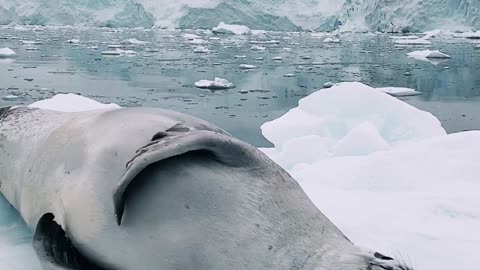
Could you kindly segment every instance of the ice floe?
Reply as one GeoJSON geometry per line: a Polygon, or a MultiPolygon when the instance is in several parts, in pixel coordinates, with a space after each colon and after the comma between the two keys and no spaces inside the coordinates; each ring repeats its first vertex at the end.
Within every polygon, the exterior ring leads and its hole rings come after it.
{"type": "Polygon", "coordinates": [[[0,48],[0,58],[7,58],[14,57],[16,56],[16,52],[9,48],[0,48]]]}
{"type": "Polygon", "coordinates": [[[245,70],[253,69],[257,69],[258,67],[254,65],[245,64],[241,64],[240,63],[239,68],[245,70]]]}
{"type": "Polygon", "coordinates": [[[224,22],[220,22],[218,26],[212,28],[212,32],[216,34],[226,34],[241,35],[245,35],[250,34],[251,30],[246,26],[242,25],[230,24],[225,24],[224,22]]]}
{"type": "Polygon", "coordinates": [[[234,87],[234,84],[225,79],[224,79],[216,77],[213,81],[209,80],[200,80],[194,83],[194,86],[198,88],[205,89],[218,90],[229,89],[234,87]]]}
{"type": "Polygon", "coordinates": [[[323,42],[324,43],[340,43],[340,39],[336,38],[328,37],[324,39],[323,42]]]}
{"type": "Polygon", "coordinates": [[[376,88],[376,89],[393,96],[397,97],[412,96],[419,95],[422,93],[414,89],[402,87],[379,87],[381,88],[376,88]]]}

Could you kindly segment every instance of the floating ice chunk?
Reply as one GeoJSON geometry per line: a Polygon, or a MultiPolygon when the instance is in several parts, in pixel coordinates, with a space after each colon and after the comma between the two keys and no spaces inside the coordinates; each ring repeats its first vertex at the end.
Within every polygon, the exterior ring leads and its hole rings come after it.
{"type": "Polygon", "coordinates": [[[20,43],[23,45],[40,45],[43,43],[40,41],[24,40],[20,40],[20,43]]]}
{"type": "Polygon", "coordinates": [[[28,107],[44,109],[66,112],[76,112],[93,110],[106,109],[115,109],[122,108],[118,105],[113,103],[107,104],[100,103],[92,99],[74,94],[70,93],[68,94],[58,94],[51,98],[38,101],[31,104],[28,107]]]}
{"type": "Polygon", "coordinates": [[[239,68],[245,70],[253,69],[257,69],[258,67],[254,65],[242,64],[241,65],[240,63],[239,68]]]}
{"type": "Polygon", "coordinates": [[[255,45],[254,44],[251,48],[251,50],[258,51],[262,51],[266,50],[266,47],[255,45]]]}
{"type": "Polygon", "coordinates": [[[194,83],[195,87],[204,89],[219,90],[225,89],[229,89],[234,87],[234,84],[225,79],[215,77],[214,81],[208,80],[200,80],[194,83]]]}
{"type": "Polygon", "coordinates": [[[223,23],[225,22],[220,22],[218,26],[213,28],[212,27],[212,32],[216,34],[226,34],[241,35],[245,35],[250,34],[251,30],[246,26],[242,25],[228,24],[223,23]]]}
{"type": "Polygon", "coordinates": [[[182,36],[184,36],[182,37],[188,40],[198,39],[202,38],[201,37],[195,34],[187,33],[182,35],[182,36]]]}
{"type": "Polygon", "coordinates": [[[246,58],[246,55],[235,55],[234,58],[238,59],[245,58],[246,58]]]}
{"type": "Polygon", "coordinates": [[[312,58],[309,56],[300,56],[300,59],[304,60],[308,60],[312,58]]]}
{"type": "Polygon", "coordinates": [[[439,29],[434,30],[425,32],[424,31],[425,36],[421,38],[425,39],[428,39],[437,37],[443,34],[444,31],[439,29]]]}
{"type": "Polygon", "coordinates": [[[149,43],[150,42],[144,41],[142,41],[135,38],[130,38],[128,39],[127,39],[122,42],[123,44],[138,45],[145,45],[149,43]]]}
{"type": "Polygon", "coordinates": [[[388,94],[396,97],[411,96],[419,95],[422,93],[420,92],[410,88],[398,87],[382,87],[380,88],[376,88],[376,89],[388,94]]]}
{"type": "Polygon", "coordinates": [[[118,49],[106,51],[102,51],[101,54],[105,56],[119,56],[123,55],[132,56],[137,54],[138,53],[132,50],[124,50],[120,49],[116,48],[118,49]]]}
{"type": "Polygon", "coordinates": [[[16,55],[15,51],[11,50],[13,49],[7,48],[0,48],[0,58],[6,58],[15,57],[16,55]]]}
{"type": "Polygon", "coordinates": [[[480,44],[477,44],[475,47],[475,48],[480,49],[480,44]]]}
{"type": "Polygon", "coordinates": [[[192,39],[188,41],[191,44],[208,44],[209,42],[205,40],[201,39],[192,39]]]}
{"type": "Polygon", "coordinates": [[[76,44],[80,43],[80,40],[78,39],[68,39],[70,40],[66,40],[65,43],[72,44],[76,44]]]}
{"type": "Polygon", "coordinates": [[[25,50],[30,51],[35,51],[40,49],[37,47],[36,47],[29,46],[25,48],[25,50]]]}
{"type": "Polygon", "coordinates": [[[434,51],[428,50],[423,50],[419,51],[416,51],[408,53],[407,56],[418,60],[425,61],[429,62],[433,64],[437,64],[444,61],[446,59],[448,59],[452,57],[448,55],[437,50],[432,50],[434,51]]]}
{"type": "Polygon", "coordinates": [[[9,95],[2,97],[3,100],[10,101],[14,101],[19,99],[21,97],[14,95],[9,95]]]}
{"type": "Polygon", "coordinates": [[[283,77],[295,77],[295,74],[291,73],[286,73],[288,74],[284,74],[283,77]]]}
{"type": "Polygon", "coordinates": [[[208,53],[212,51],[207,48],[203,46],[198,46],[196,47],[195,47],[193,51],[195,52],[193,53],[208,53]]]}
{"type": "Polygon", "coordinates": [[[259,61],[265,60],[264,59],[263,57],[257,57],[253,59],[259,61]]]}
{"type": "Polygon", "coordinates": [[[249,42],[251,43],[250,44],[267,45],[275,44],[279,44],[281,42],[277,40],[264,40],[266,41],[258,40],[253,40],[249,42]]]}
{"type": "Polygon", "coordinates": [[[331,82],[327,82],[323,84],[323,88],[330,88],[334,86],[335,85],[331,82]]]}
{"type": "Polygon", "coordinates": [[[251,34],[255,36],[259,36],[266,35],[267,33],[267,31],[261,30],[251,30],[251,34]]]}
{"type": "Polygon", "coordinates": [[[394,44],[403,45],[430,45],[431,43],[432,42],[426,39],[420,38],[418,39],[398,39],[394,41],[394,44]]]}
{"type": "Polygon", "coordinates": [[[222,39],[218,37],[217,37],[210,37],[209,40],[214,41],[218,41],[222,39]]]}
{"type": "Polygon", "coordinates": [[[407,36],[391,36],[388,38],[393,39],[419,39],[419,37],[414,35],[409,35],[407,36]]]}
{"type": "Polygon", "coordinates": [[[124,47],[122,45],[116,44],[110,44],[106,46],[109,48],[118,49],[124,47]]]}
{"type": "Polygon", "coordinates": [[[277,61],[281,61],[283,58],[280,56],[275,56],[277,57],[273,57],[272,60],[277,61]]]}
{"type": "Polygon", "coordinates": [[[324,39],[323,42],[326,43],[340,43],[340,39],[328,37],[324,39]]]}
{"type": "Polygon", "coordinates": [[[466,32],[461,34],[460,36],[461,36],[468,39],[480,39],[480,31],[475,31],[477,32],[466,32]]]}
{"type": "Polygon", "coordinates": [[[264,136],[274,144],[276,149],[275,160],[287,168],[301,162],[301,158],[288,154],[283,153],[283,147],[293,139],[298,140],[306,136],[318,136],[323,139],[321,144],[315,145],[310,145],[312,151],[323,157],[344,155],[348,152],[368,154],[365,149],[376,151],[380,149],[386,149],[384,145],[394,146],[418,140],[446,134],[439,121],[429,113],[419,110],[412,106],[379,90],[360,83],[339,83],[328,89],[322,89],[300,100],[298,107],[291,110],[280,118],[264,124],[261,128],[264,136]],[[362,138],[370,144],[360,151],[352,139],[346,136],[350,134],[362,134],[362,138]],[[357,148],[349,150],[345,148],[349,145],[353,145],[357,148]],[[376,132],[371,131],[371,127],[375,127],[376,132]],[[368,127],[360,126],[367,123],[368,127]],[[366,139],[367,135],[372,138],[366,139]]]}

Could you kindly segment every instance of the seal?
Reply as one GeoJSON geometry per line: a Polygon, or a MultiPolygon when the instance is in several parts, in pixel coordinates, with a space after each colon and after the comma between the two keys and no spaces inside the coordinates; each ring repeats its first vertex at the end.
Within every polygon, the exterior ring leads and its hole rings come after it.
{"type": "Polygon", "coordinates": [[[167,110],[146,108],[131,108],[69,113],[22,107],[0,109],[0,190],[34,232],[33,245],[44,269],[116,269],[120,270],[141,269],[223,270],[227,269],[274,270],[392,270],[409,269],[393,258],[355,246],[310,200],[298,184],[289,174],[254,147],[235,138],[217,126],[191,116],[167,110]]]}

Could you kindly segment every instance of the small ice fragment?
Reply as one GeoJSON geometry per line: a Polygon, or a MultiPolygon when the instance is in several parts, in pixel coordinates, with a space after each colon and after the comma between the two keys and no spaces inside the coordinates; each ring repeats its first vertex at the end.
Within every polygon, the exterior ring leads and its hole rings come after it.
{"type": "Polygon", "coordinates": [[[251,50],[258,51],[262,51],[266,50],[266,47],[261,46],[257,45],[253,45],[251,48],[251,50]]]}
{"type": "Polygon", "coordinates": [[[242,94],[246,94],[250,92],[247,90],[240,90],[239,93],[242,94]]]}
{"type": "Polygon", "coordinates": [[[229,89],[234,87],[234,84],[225,79],[215,77],[214,81],[208,80],[200,80],[194,83],[194,86],[198,88],[205,89],[218,90],[229,89]]]}
{"type": "Polygon", "coordinates": [[[246,58],[246,55],[236,55],[233,57],[238,59],[241,58],[246,58]]]}
{"type": "Polygon", "coordinates": [[[259,40],[253,40],[249,42],[251,43],[249,44],[256,44],[265,45],[278,44],[281,42],[277,40],[269,40],[265,41],[259,40]]]}
{"type": "Polygon", "coordinates": [[[392,96],[398,97],[411,96],[419,95],[422,93],[420,92],[410,88],[398,87],[382,87],[380,88],[376,88],[376,89],[388,94],[392,96]]]}
{"type": "Polygon", "coordinates": [[[20,40],[20,43],[23,45],[40,45],[43,43],[40,41],[24,40],[20,40]]]}
{"type": "Polygon", "coordinates": [[[300,56],[300,59],[307,60],[311,59],[311,57],[309,56],[300,56]]]}
{"type": "Polygon", "coordinates": [[[340,43],[340,39],[333,38],[329,37],[326,38],[322,41],[325,43],[340,43]]]}
{"type": "Polygon", "coordinates": [[[11,50],[13,49],[7,48],[0,48],[0,58],[4,58],[15,57],[16,55],[15,51],[11,50]]]}
{"type": "Polygon", "coordinates": [[[418,60],[431,62],[433,64],[437,64],[442,61],[442,60],[451,58],[451,56],[436,50],[430,51],[432,50],[422,50],[420,51],[416,51],[408,53],[407,56],[418,60]]]}
{"type": "Polygon", "coordinates": [[[323,88],[330,88],[334,86],[335,85],[331,82],[327,82],[323,84],[323,88]]]}
{"type": "Polygon", "coordinates": [[[257,66],[253,65],[244,64],[240,64],[239,67],[241,69],[247,70],[252,69],[257,69],[257,66]]]}
{"type": "Polygon", "coordinates": [[[19,96],[13,95],[9,95],[2,97],[3,100],[8,101],[14,101],[19,99],[19,96]]]}
{"type": "Polygon", "coordinates": [[[95,110],[104,109],[117,109],[121,107],[115,103],[107,104],[100,103],[92,99],[74,94],[70,93],[68,94],[58,94],[53,97],[49,99],[41,100],[31,104],[28,107],[44,109],[66,112],[75,112],[95,110]]]}
{"type": "Polygon", "coordinates": [[[68,39],[70,40],[65,41],[65,43],[72,44],[77,44],[81,41],[78,39],[68,39]]]}
{"type": "Polygon", "coordinates": [[[207,48],[202,46],[198,46],[196,47],[195,47],[193,51],[195,52],[193,53],[207,53],[212,52],[207,48]]]}
{"type": "Polygon", "coordinates": [[[287,73],[289,74],[285,74],[282,76],[287,77],[295,77],[295,74],[291,73],[287,73]]]}
{"type": "Polygon", "coordinates": [[[280,56],[276,56],[278,57],[273,57],[272,60],[277,61],[281,61],[283,58],[280,56]]]}
{"type": "Polygon", "coordinates": [[[123,44],[138,45],[144,45],[150,43],[146,41],[142,41],[135,38],[130,38],[128,39],[127,39],[122,42],[123,44]]]}
{"type": "Polygon", "coordinates": [[[398,39],[394,41],[394,44],[403,45],[430,45],[431,43],[432,42],[426,39],[420,38],[418,39],[398,39]]]}
{"type": "Polygon", "coordinates": [[[212,28],[212,32],[216,34],[224,34],[241,35],[245,35],[250,34],[251,30],[246,26],[242,25],[228,24],[223,23],[225,22],[220,22],[218,26],[212,28]]]}
{"type": "Polygon", "coordinates": [[[110,44],[106,47],[110,48],[114,48],[115,49],[120,48],[123,46],[116,44],[110,44]]]}

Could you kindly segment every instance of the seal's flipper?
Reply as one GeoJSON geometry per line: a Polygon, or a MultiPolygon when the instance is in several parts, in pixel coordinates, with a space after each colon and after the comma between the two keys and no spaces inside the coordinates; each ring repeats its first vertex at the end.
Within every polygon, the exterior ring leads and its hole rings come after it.
{"type": "Polygon", "coordinates": [[[43,215],[37,224],[33,238],[33,246],[44,270],[107,270],[92,263],[81,254],[75,247],[66,235],[64,230],[54,220],[54,214],[48,213],[43,215]]]}

